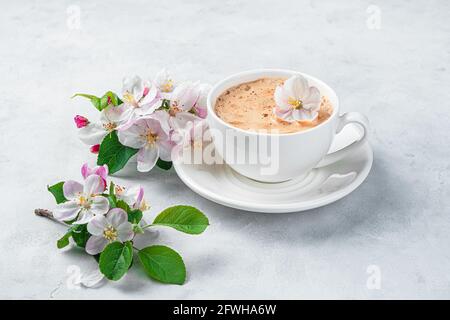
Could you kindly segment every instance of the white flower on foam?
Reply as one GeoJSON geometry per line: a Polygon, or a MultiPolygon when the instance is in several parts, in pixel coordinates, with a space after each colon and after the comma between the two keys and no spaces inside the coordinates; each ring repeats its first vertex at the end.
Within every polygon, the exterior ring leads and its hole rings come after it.
{"type": "Polygon", "coordinates": [[[276,88],[274,95],[276,106],[274,110],[275,115],[284,120],[289,122],[298,121],[314,121],[318,116],[318,112],[320,108],[320,100],[321,98],[319,90],[315,87],[308,85],[307,79],[300,75],[295,75],[286,80],[284,84],[276,88]]]}

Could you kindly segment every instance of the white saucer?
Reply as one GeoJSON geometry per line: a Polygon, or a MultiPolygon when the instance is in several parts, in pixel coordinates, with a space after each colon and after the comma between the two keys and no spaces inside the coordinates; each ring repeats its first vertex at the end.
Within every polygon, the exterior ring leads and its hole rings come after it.
{"type": "MultiPolygon", "coordinates": [[[[341,160],[328,166],[312,170],[307,176],[300,179],[294,179],[279,183],[262,183],[247,178],[237,173],[225,164],[219,164],[209,165],[205,164],[195,165],[179,163],[174,163],[174,167],[181,180],[193,191],[210,200],[225,206],[254,212],[281,213],[302,211],[323,206],[343,198],[357,188],[365,179],[370,171],[373,160],[373,154],[371,146],[367,143],[352,154],[341,160]]],[[[336,137],[331,147],[330,152],[336,151],[358,139],[362,133],[359,127],[355,125],[347,125],[336,137]]]]}

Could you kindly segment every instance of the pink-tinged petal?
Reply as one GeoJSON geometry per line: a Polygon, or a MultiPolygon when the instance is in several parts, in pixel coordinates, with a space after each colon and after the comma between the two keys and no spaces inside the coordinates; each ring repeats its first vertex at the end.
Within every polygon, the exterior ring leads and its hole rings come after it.
{"type": "Polygon", "coordinates": [[[90,152],[96,154],[98,154],[99,153],[100,145],[101,144],[97,144],[90,147],[90,152]]]}
{"type": "Polygon", "coordinates": [[[78,218],[76,219],[78,220],[73,223],[79,225],[89,223],[94,217],[94,215],[90,210],[82,209],[79,214],[78,218]]]}
{"type": "Polygon", "coordinates": [[[134,187],[126,188],[123,193],[120,197],[123,200],[128,204],[131,206],[132,206],[138,201],[139,193],[142,191],[140,191],[142,188],[138,186],[132,186],[134,187]]]}
{"type": "Polygon", "coordinates": [[[117,229],[117,227],[126,222],[128,219],[127,213],[122,209],[120,208],[114,208],[110,210],[106,216],[106,218],[108,222],[112,227],[117,229]]]}
{"type": "Polygon", "coordinates": [[[293,98],[297,99],[301,99],[305,97],[308,92],[308,83],[306,78],[300,75],[295,75],[286,80],[283,86],[287,95],[293,98]]]}
{"type": "Polygon", "coordinates": [[[141,107],[149,104],[153,104],[155,103],[158,96],[158,89],[155,85],[151,84],[149,84],[147,88],[147,92],[139,102],[139,104],[141,107]]]}
{"type": "Polygon", "coordinates": [[[198,120],[196,116],[191,113],[187,112],[178,112],[174,117],[170,117],[169,122],[170,125],[172,129],[177,130],[182,129],[186,129],[191,128],[194,122],[198,120]]]}
{"type": "Polygon", "coordinates": [[[76,218],[80,210],[80,208],[76,201],[69,201],[57,205],[53,212],[53,214],[54,218],[60,221],[68,221],[72,220],[76,218]]]}
{"type": "Polygon", "coordinates": [[[90,211],[95,215],[103,215],[107,213],[109,209],[109,202],[107,198],[102,196],[97,196],[92,199],[92,205],[91,203],[90,211]]]}
{"type": "Polygon", "coordinates": [[[103,179],[99,176],[95,174],[92,174],[86,178],[85,183],[83,190],[83,193],[88,196],[93,195],[101,194],[105,189],[104,182],[103,184],[103,179]]]}
{"type": "Polygon", "coordinates": [[[108,226],[108,220],[102,215],[97,215],[90,220],[87,226],[87,231],[88,229],[89,233],[95,236],[102,236],[104,231],[108,226]]]}
{"type": "Polygon", "coordinates": [[[127,221],[127,222],[120,224],[117,228],[117,234],[119,241],[124,242],[132,240],[134,235],[133,230],[132,224],[131,223],[127,221]]]}
{"type": "Polygon", "coordinates": [[[162,160],[167,161],[171,161],[171,154],[172,150],[175,145],[176,144],[172,141],[168,140],[161,140],[158,142],[159,150],[159,156],[162,160]]]}
{"type": "Polygon", "coordinates": [[[92,173],[88,165],[88,163],[85,163],[81,168],[81,173],[83,178],[85,179],[92,173]]]}
{"type": "Polygon", "coordinates": [[[275,90],[274,97],[274,99],[278,108],[282,110],[289,110],[292,108],[291,107],[288,102],[288,100],[289,96],[286,94],[284,89],[283,86],[277,86],[275,90]]]}
{"type": "Polygon", "coordinates": [[[141,187],[139,187],[138,195],[137,195],[135,203],[133,205],[134,208],[140,208],[141,204],[143,200],[144,194],[144,189],[141,187]]]}
{"type": "Polygon", "coordinates": [[[101,124],[95,123],[91,123],[86,126],[78,130],[78,135],[81,141],[86,144],[91,145],[100,144],[105,136],[106,136],[107,132],[103,127],[101,124]]]}
{"type": "Polygon", "coordinates": [[[65,198],[69,200],[73,200],[77,198],[79,194],[83,191],[83,185],[77,182],[72,180],[67,180],[63,185],[63,193],[65,198]]]}
{"type": "Polygon", "coordinates": [[[195,108],[194,106],[194,111],[197,116],[203,119],[205,119],[207,116],[207,108],[204,108],[197,106],[195,108]]]}
{"type": "Polygon", "coordinates": [[[134,148],[140,148],[145,145],[146,141],[143,139],[143,135],[146,133],[147,127],[145,120],[140,119],[133,124],[127,129],[122,129],[118,131],[118,138],[121,144],[134,148]]]}
{"type": "Polygon", "coordinates": [[[292,116],[293,109],[287,109],[283,110],[278,108],[275,108],[274,113],[277,117],[287,121],[288,118],[289,120],[292,116]]]}
{"type": "Polygon", "coordinates": [[[151,118],[158,120],[161,128],[163,129],[166,134],[169,134],[170,130],[171,130],[169,122],[171,117],[169,116],[168,112],[167,112],[163,110],[156,110],[151,116],[151,118]]]}
{"type": "Polygon", "coordinates": [[[138,101],[142,98],[144,90],[144,83],[140,77],[138,76],[133,76],[135,77],[128,78],[124,78],[123,81],[123,91],[124,95],[127,93],[132,94],[135,100],[138,101]]]}
{"type": "Polygon", "coordinates": [[[106,181],[108,175],[109,169],[108,171],[108,167],[106,164],[102,166],[99,166],[95,167],[94,172],[94,173],[98,175],[103,179],[106,181]]]}
{"type": "Polygon", "coordinates": [[[173,102],[176,103],[178,108],[184,111],[190,111],[198,99],[199,93],[197,86],[199,85],[188,82],[180,84],[174,91],[173,94],[173,102]]]}
{"type": "Polygon", "coordinates": [[[196,103],[196,107],[201,108],[206,110],[207,102],[207,97],[209,93],[212,88],[212,86],[208,84],[200,84],[198,87],[198,93],[199,91],[198,99],[196,103]]]}
{"type": "Polygon", "coordinates": [[[78,128],[82,128],[88,125],[89,124],[89,120],[86,118],[80,115],[76,115],[74,118],[74,121],[77,127],[78,128]]]}
{"type": "Polygon", "coordinates": [[[95,255],[101,253],[107,245],[108,243],[108,239],[107,241],[104,237],[92,236],[87,241],[85,249],[87,253],[91,255],[95,255]]]}
{"type": "Polygon", "coordinates": [[[315,87],[310,87],[309,90],[309,95],[303,99],[303,108],[309,110],[315,110],[317,111],[320,107],[320,102],[321,98],[319,90],[315,87]]]}
{"type": "Polygon", "coordinates": [[[137,154],[137,170],[140,172],[147,172],[151,170],[155,165],[159,156],[159,151],[157,147],[150,146],[146,146],[142,148],[141,148],[137,154]]]}
{"type": "Polygon", "coordinates": [[[311,122],[315,120],[318,116],[318,112],[316,111],[310,111],[302,109],[300,110],[299,110],[297,118],[294,120],[300,121],[304,121],[311,122]]]}
{"type": "Polygon", "coordinates": [[[120,106],[122,109],[119,118],[117,122],[120,124],[117,129],[120,130],[124,128],[125,127],[129,127],[130,125],[134,123],[135,118],[135,114],[134,113],[135,108],[136,107],[125,104],[120,106]]]}
{"type": "Polygon", "coordinates": [[[101,119],[102,123],[113,123],[117,124],[121,122],[122,118],[122,114],[123,114],[126,108],[124,104],[122,104],[118,106],[111,105],[101,111],[101,119]]]}
{"type": "Polygon", "coordinates": [[[147,129],[146,134],[150,130],[152,133],[157,135],[159,140],[165,140],[169,139],[169,133],[162,127],[161,122],[152,115],[142,119],[146,121],[147,129]]]}

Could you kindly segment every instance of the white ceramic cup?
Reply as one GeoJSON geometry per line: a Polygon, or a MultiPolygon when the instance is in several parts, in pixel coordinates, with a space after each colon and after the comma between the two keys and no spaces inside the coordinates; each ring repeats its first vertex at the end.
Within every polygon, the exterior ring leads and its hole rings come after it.
{"type": "Polygon", "coordinates": [[[252,179],[264,182],[281,182],[306,175],[313,168],[325,166],[341,159],[361,146],[367,140],[368,128],[368,121],[365,116],[357,112],[349,112],[339,115],[339,100],[334,90],[322,81],[311,76],[296,71],[272,69],[259,69],[238,73],[230,76],[214,85],[207,98],[208,120],[216,151],[230,167],[242,175],[252,179]],[[322,96],[326,96],[332,104],[333,112],[329,119],[315,127],[302,131],[284,134],[274,134],[249,131],[234,127],[220,119],[215,112],[216,99],[224,92],[234,86],[262,78],[287,78],[298,74],[304,76],[308,81],[310,86],[314,86],[318,88],[322,96]],[[345,125],[350,123],[357,123],[363,128],[364,132],[359,140],[333,153],[327,153],[336,134],[342,130],[345,125]],[[237,139],[248,142],[257,140],[259,144],[270,139],[274,145],[269,142],[268,155],[264,160],[255,155],[258,151],[248,143],[236,143],[237,139]],[[236,161],[236,155],[244,159],[257,159],[257,161],[236,161]]]}

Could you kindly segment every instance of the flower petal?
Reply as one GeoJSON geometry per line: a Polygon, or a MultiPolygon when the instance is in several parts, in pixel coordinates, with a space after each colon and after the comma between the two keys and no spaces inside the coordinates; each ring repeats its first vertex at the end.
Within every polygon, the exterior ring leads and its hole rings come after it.
{"type": "Polygon", "coordinates": [[[284,84],[284,87],[288,96],[292,97],[293,98],[302,100],[306,95],[308,92],[308,83],[306,78],[301,75],[295,75],[286,80],[284,84]]]}
{"type": "Polygon", "coordinates": [[[108,243],[108,239],[107,241],[104,237],[92,236],[87,241],[85,249],[88,254],[95,255],[102,252],[108,243]]]}
{"type": "Polygon", "coordinates": [[[113,227],[117,229],[120,225],[126,222],[127,222],[128,218],[127,214],[123,209],[119,208],[112,208],[108,213],[106,217],[107,220],[109,224],[113,227]]]}
{"type": "Polygon", "coordinates": [[[88,226],[87,224],[87,229],[92,235],[97,236],[102,236],[104,231],[108,226],[108,220],[102,215],[97,215],[89,221],[88,226]]]}
{"type": "Polygon", "coordinates": [[[282,110],[289,110],[292,108],[291,105],[288,104],[288,95],[287,95],[283,86],[277,86],[275,90],[274,97],[274,99],[278,108],[282,110]]]}
{"type": "Polygon", "coordinates": [[[84,143],[90,145],[100,144],[105,136],[106,136],[107,132],[100,123],[89,123],[88,125],[78,130],[78,135],[80,140],[84,143]]]}
{"type": "Polygon", "coordinates": [[[303,107],[304,109],[317,111],[320,107],[320,103],[321,97],[319,90],[315,87],[310,87],[309,90],[309,95],[303,99],[303,107]]]}
{"type": "Polygon", "coordinates": [[[109,209],[109,202],[107,198],[102,196],[95,196],[92,200],[92,205],[91,203],[90,211],[95,215],[103,215],[107,213],[109,209]]]}
{"type": "Polygon", "coordinates": [[[87,196],[95,195],[98,194],[102,193],[105,189],[104,182],[103,184],[103,180],[99,175],[93,174],[87,177],[85,181],[85,184],[83,189],[83,193],[87,196]]]}
{"type": "Polygon", "coordinates": [[[155,165],[159,156],[159,152],[158,147],[150,146],[146,146],[142,148],[141,148],[137,154],[137,170],[140,172],[147,172],[151,170],[155,165]]]}
{"type": "Polygon", "coordinates": [[[128,127],[130,128],[118,130],[118,138],[121,143],[126,146],[134,148],[142,148],[145,144],[145,140],[141,137],[146,134],[147,126],[145,120],[138,120],[132,125],[128,127]]]}
{"type": "Polygon", "coordinates": [[[90,222],[94,217],[94,215],[90,210],[82,209],[79,214],[78,218],[79,219],[72,224],[85,224],[90,222]]]}
{"type": "Polygon", "coordinates": [[[75,201],[68,201],[57,205],[53,212],[53,214],[54,218],[60,221],[68,221],[72,220],[76,218],[80,210],[80,208],[77,202],[75,201]]]}
{"type": "Polygon", "coordinates": [[[117,233],[118,239],[122,242],[128,241],[132,239],[134,235],[133,230],[132,224],[131,223],[127,221],[127,222],[120,224],[117,228],[117,233]]]}
{"type": "Polygon", "coordinates": [[[309,121],[307,122],[313,121],[317,118],[318,114],[318,112],[316,111],[308,111],[310,110],[300,109],[302,110],[298,110],[297,109],[298,113],[295,120],[300,121],[309,121]]]}
{"type": "Polygon", "coordinates": [[[65,198],[69,200],[73,200],[77,198],[79,194],[83,191],[83,185],[77,182],[72,180],[67,180],[63,185],[63,193],[65,198]]]}

